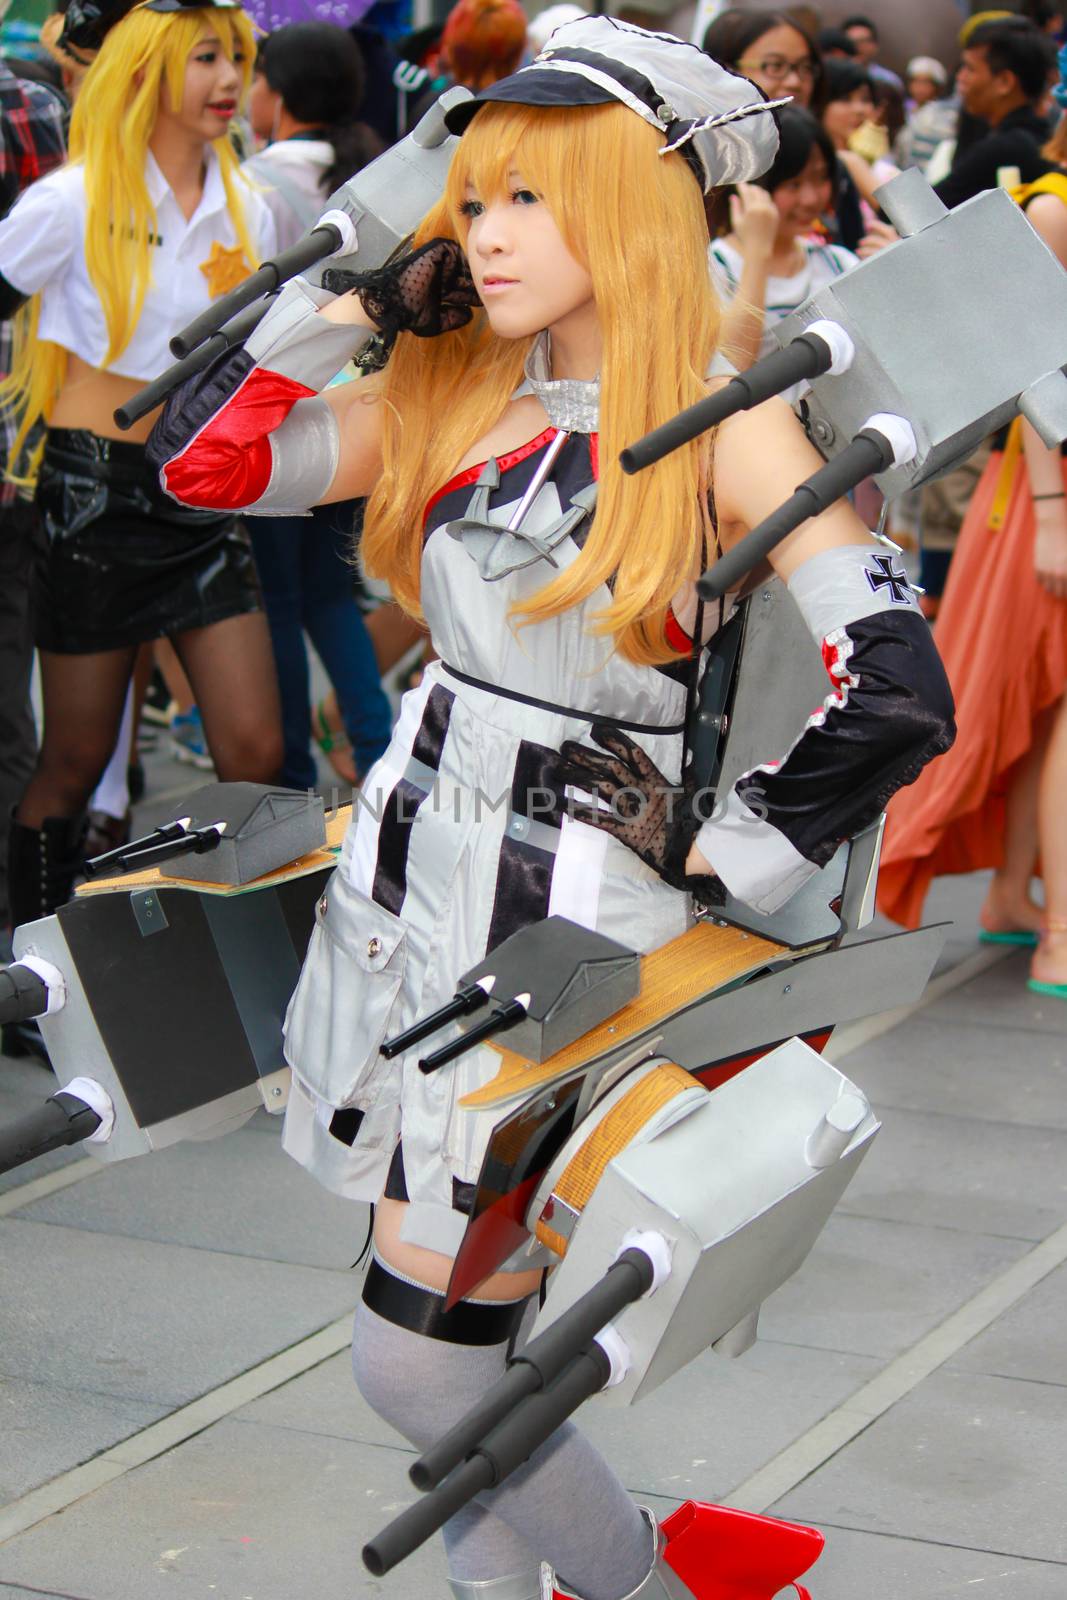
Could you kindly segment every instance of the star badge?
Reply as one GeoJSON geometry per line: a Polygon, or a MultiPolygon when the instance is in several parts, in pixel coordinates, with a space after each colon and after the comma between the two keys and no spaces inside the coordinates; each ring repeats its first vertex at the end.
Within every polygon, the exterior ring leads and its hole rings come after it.
{"type": "Polygon", "coordinates": [[[246,279],[252,270],[240,246],[229,248],[216,241],[212,245],[208,259],[200,264],[200,269],[208,280],[209,296],[216,298],[228,292],[246,279]]]}

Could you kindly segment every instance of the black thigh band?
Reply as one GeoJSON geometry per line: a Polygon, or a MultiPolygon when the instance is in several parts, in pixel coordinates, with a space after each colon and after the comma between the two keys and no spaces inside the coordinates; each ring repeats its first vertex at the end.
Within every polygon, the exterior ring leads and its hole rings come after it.
{"type": "Polygon", "coordinates": [[[412,1283],[396,1275],[376,1260],[372,1260],[364,1285],[362,1299],[369,1308],[385,1320],[429,1338],[466,1346],[489,1346],[508,1342],[517,1332],[526,1302],[524,1298],[513,1302],[484,1302],[462,1301],[449,1312],[444,1309],[445,1294],[412,1283]]]}
{"type": "Polygon", "coordinates": [[[593,724],[602,724],[616,729],[653,735],[676,735],[684,732],[685,720],[667,725],[658,725],[616,718],[596,712],[565,706],[480,679],[457,669],[442,660],[440,664],[443,670],[455,679],[493,695],[504,698],[574,720],[584,721],[593,724]]]}

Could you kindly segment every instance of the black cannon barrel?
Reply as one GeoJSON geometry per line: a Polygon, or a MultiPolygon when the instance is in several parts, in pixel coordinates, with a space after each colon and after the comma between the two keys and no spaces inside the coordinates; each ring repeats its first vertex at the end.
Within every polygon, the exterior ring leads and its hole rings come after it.
{"type": "Polygon", "coordinates": [[[186,854],[202,854],[217,848],[223,837],[222,829],[209,825],[204,828],[189,830],[174,838],[134,848],[127,848],[114,863],[117,871],[140,871],[186,854]]]}
{"type": "Polygon", "coordinates": [[[473,1012],[489,1003],[490,992],[477,983],[461,987],[452,999],[437,1010],[417,1021],[410,1027],[382,1044],[380,1053],[387,1061],[406,1051],[449,1023],[473,1012]]]}
{"type": "Polygon", "coordinates": [[[240,311],[262,296],[276,291],[284,283],[321,259],[336,252],[343,241],[341,229],[329,223],[314,229],[302,239],[270,261],[263,263],[259,269],[228,293],[215,302],[172,338],[170,344],[171,352],[177,357],[186,357],[240,311]]]}
{"type": "Polygon", "coordinates": [[[444,1482],[407,1509],[362,1549],[363,1562],[373,1575],[382,1576],[419,1547],[480,1492],[498,1486],[542,1444],[589,1397],[603,1387],[610,1373],[610,1362],[604,1351],[594,1343],[578,1353],[546,1391],[526,1397],[482,1442],[473,1456],[455,1469],[444,1482]]]}
{"type": "Polygon", "coordinates": [[[787,345],[756,362],[751,368],[735,377],[721,389],[680,413],[621,452],[620,463],[627,474],[637,473],[738,412],[752,407],[786,390],[799,381],[816,377],[829,370],[835,358],[829,343],[817,334],[807,333],[799,336],[787,345]]]}
{"type": "Polygon", "coordinates": [[[80,1142],[90,1136],[100,1124],[100,1116],[76,1096],[60,1091],[31,1112],[12,1122],[0,1127],[0,1174],[5,1173],[51,1150],[80,1142]]]}
{"type": "Polygon", "coordinates": [[[0,968],[0,1023],[4,1024],[20,1022],[40,1016],[47,1010],[49,994],[47,983],[31,968],[17,962],[0,968]]]}
{"type": "Polygon", "coordinates": [[[420,1071],[427,1075],[450,1062],[477,1044],[504,1032],[522,1022],[528,1013],[525,1006],[518,999],[511,999],[495,1009],[471,1028],[418,1063],[420,1071]]]}
{"type": "Polygon", "coordinates": [[[867,476],[885,470],[894,460],[893,447],[887,438],[875,429],[862,429],[851,443],[803,484],[779,507],[715,563],[698,581],[698,591],[706,599],[716,599],[736,589],[751,570],[764,560],[775,547],[806,520],[820,513],[854,488],[867,476]]]}
{"type": "Polygon", "coordinates": [[[523,1347],[508,1369],[463,1418],[415,1461],[409,1472],[412,1482],[422,1490],[431,1490],[478,1446],[484,1437],[524,1398],[549,1386],[569,1362],[608,1322],[648,1291],[654,1279],[654,1266],[647,1253],[637,1247],[624,1251],[605,1275],[542,1333],[523,1347]]]}
{"type": "Polygon", "coordinates": [[[219,354],[246,339],[266,313],[273,301],[273,294],[261,297],[231,318],[187,356],[172,365],[159,377],[153,380],[113,413],[116,424],[125,430],[160,405],[187,379],[203,369],[219,354]]]}
{"type": "Polygon", "coordinates": [[[122,864],[131,854],[148,847],[184,837],[187,832],[187,819],[162,825],[151,832],[86,860],[84,866],[85,876],[92,878],[114,869],[121,870],[122,864]]]}

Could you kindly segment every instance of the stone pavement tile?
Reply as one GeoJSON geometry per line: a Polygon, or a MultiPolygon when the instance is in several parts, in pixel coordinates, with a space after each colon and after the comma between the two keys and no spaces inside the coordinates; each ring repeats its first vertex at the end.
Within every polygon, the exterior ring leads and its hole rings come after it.
{"type": "MultiPolygon", "coordinates": [[[[840,1203],[844,1213],[940,1227],[952,1230],[1035,1241],[1043,1239],[1062,1223],[1067,1211],[1067,1131],[990,1122],[973,1118],[894,1110],[885,1115],[882,1130],[840,1203]]],[[[863,1084],[862,1068],[851,1060],[857,1083],[863,1084]]]]}
{"type": "Polygon", "coordinates": [[[167,1406],[68,1389],[58,1389],[21,1380],[0,1379],[0,1505],[6,1504],[140,1430],[166,1413],[167,1406]]]}
{"type": "Polygon", "coordinates": [[[38,1589],[29,1590],[0,1583],[0,1600],[95,1600],[95,1598],[84,1593],[61,1595],[55,1592],[38,1589]]]}
{"type": "Polygon", "coordinates": [[[0,1372],[56,1387],[180,1405],[313,1332],[354,1307],[360,1289],[352,1275],[121,1238],[15,1220],[0,1222],[0,1372]]]}
{"type": "Polygon", "coordinates": [[[738,1360],[726,1360],[709,1351],[636,1406],[625,1408],[590,1402],[580,1412],[580,1423],[638,1497],[647,1492],[709,1500],[721,1499],[876,1374],[881,1364],[868,1358],[760,1341],[738,1360]]]}
{"type": "Polygon", "coordinates": [[[146,1157],[115,1164],[89,1184],[45,1198],[14,1214],[36,1222],[56,1223],[92,1231],[344,1271],[350,1268],[362,1249],[367,1231],[367,1208],[329,1193],[280,1149],[280,1123],[275,1120],[273,1140],[257,1136],[242,1129],[216,1140],[176,1145],[146,1157]]]}
{"type": "MultiPolygon", "coordinates": [[[[707,1353],[634,1408],[618,1408],[593,1400],[577,1416],[582,1428],[602,1448],[630,1487],[709,1498],[724,1495],[874,1375],[879,1364],[867,1358],[761,1342],[736,1362],[707,1353]]],[[[353,1384],[348,1351],[234,1413],[237,1422],[262,1423],[402,1448],[403,1441],[367,1406],[353,1384]]]]}
{"type": "Polygon", "coordinates": [[[410,1454],[287,1430],[223,1421],[177,1449],[106,1486],[66,1510],[0,1546],[0,1582],[104,1600],[373,1600],[430,1600],[447,1595],[443,1549],[434,1539],[383,1580],[372,1578],[360,1562],[360,1547],[417,1495],[405,1476],[410,1454]]]}
{"type": "Polygon", "coordinates": [[[1067,1528],[1064,1517],[1063,1443],[1067,1417],[1067,1388],[941,1369],[775,1505],[776,1514],[1063,1564],[1063,1592],[1067,1594],[1067,1528]]]}
{"type": "Polygon", "coordinates": [[[949,1363],[950,1369],[1067,1386],[1067,1264],[1052,1273],[995,1322],[991,1328],[963,1348],[949,1363]]]}
{"type": "Polygon", "coordinates": [[[1027,1251],[1023,1242],[843,1215],[840,1211],[833,1216],[801,1270],[766,1302],[760,1318],[760,1332],[765,1339],[890,1358],[911,1345],[1027,1251]]]}
{"type": "Polygon", "coordinates": [[[1062,1036],[1067,1028],[1067,1007],[1061,1002],[1029,991],[1026,987],[1030,954],[1024,950],[1010,956],[981,974],[969,983],[949,993],[936,1002],[936,1014],[940,1020],[991,1026],[997,1028],[1011,1027],[1062,1036]]]}
{"type": "Polygon", "coordinates": [[[841,1065],[862,1087],[879,1111],[899,1109],[953,1115],[1000,1123],[1019,1124],[1067,1130],[1067,1098],[1062,1090],[1067,1070],[1067,1028],[1061,1037],[962,1022],[941,1020],[935,1007],[918,1014],[848,1056],[841,1065]]]}

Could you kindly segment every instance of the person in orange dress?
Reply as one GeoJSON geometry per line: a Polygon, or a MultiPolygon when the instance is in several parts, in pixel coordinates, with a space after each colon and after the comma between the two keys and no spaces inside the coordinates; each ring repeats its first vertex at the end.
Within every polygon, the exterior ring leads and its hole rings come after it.
{"type": "MultiPolygon", "coordinates": [[[[879,908],[893,920],[914,927],[932,879],[943,874],[995,869],[980,917],[982,940],[1035,946],[1029,986],[1067,1002],[1067,548],[1067,462],[1059,449],[1047,450],[1029,424],[1019,418],[986,466],[964,521],[934,634],[956,698],[959,735],[952,751],[926,769],[916,784],[898,793],[890,804],[879,891],[879,908]],[[1044,882],[1044,906],[1032,899],[1031,880],[1039,868],[1044,882]]],[[[1034,227],[1067,268],[1067,171],[1061,169],[1013,192],[1034,227]]],[[[1062,169],[1067,169],[1067,115],[1044,152],[1062,169]]],[[[1056,94],[1067,107],[1067,82],[1056,94]]]]}

